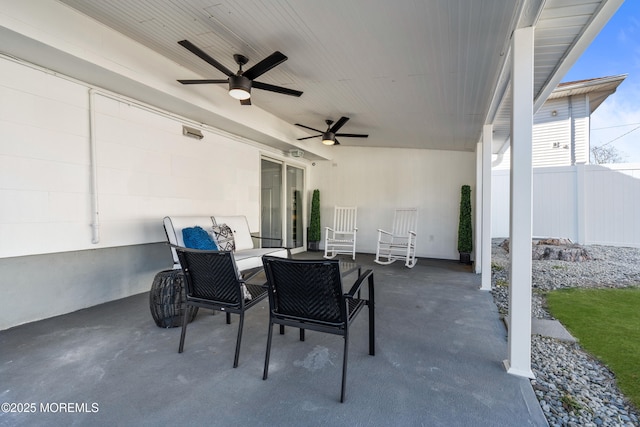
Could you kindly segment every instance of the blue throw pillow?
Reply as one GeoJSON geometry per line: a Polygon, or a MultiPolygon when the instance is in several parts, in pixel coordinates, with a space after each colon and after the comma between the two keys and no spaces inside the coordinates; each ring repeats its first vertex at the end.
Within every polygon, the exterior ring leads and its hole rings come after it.
{"type": "Polygon", "coordinates": [[[216,250],[218,249],[210,234],[201,227],[199,225],[194,227],[187,227],[182,230],[183,239],[185,247],[189,248],[207,250],[216,250]]]}

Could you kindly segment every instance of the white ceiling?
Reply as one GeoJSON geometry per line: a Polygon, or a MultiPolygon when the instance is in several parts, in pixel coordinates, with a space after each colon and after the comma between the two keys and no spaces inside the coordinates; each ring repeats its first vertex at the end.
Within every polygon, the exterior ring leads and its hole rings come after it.
{"type": "MultiPolygon", "coordinates": [[[[167,78],[172,84],[179,85],[174,79],[225,79],[223,74],[179,45],[178,40],[187,39],[231,70],[237,70],[232,55],[239,52],[249,58],[247,68],[277,50],[288,56],[288,60],[256,80],[304,91],[300,98],[253,89],[252,105],[241,108],[261,108],[291,124],[300,123],[323,130],[325,119],[352,118],[340,131],[348,133],[368,133],[369,139],[341,138],[343,146],[402,147],[473,151],[481,135],[483,123],[494,123],[495,147],[501,147],[509,133],[509,74],[510,38],[515,28],[536,24],[534,98],[546,97],[613,12],[602,9],[607,0],[448,0],[400,1],[378,0],[164,0],[142,1],[94,0],[58,0],[183,66],[184,72],[167,78]]],[[[228,96],[224,85],[188,86],[206,96],[228,96]]],[[[294,126],[294,138],[309,136],[312,132],[294,126]]],[[[610,0],[619,5],[623,0],[610,0]]]]}

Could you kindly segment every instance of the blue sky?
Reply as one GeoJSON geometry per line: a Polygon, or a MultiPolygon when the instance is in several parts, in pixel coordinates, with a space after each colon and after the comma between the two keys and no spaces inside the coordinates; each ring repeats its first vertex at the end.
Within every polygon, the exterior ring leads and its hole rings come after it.
{"type": "Polygon", "coordinates": [[[607,144],[616,148],[622,156],[625,162],[640,162],[640,0],[626,0],[616,13],[562,80],[563,82],[624,74],[629,75],[618,88],[592,115],[591,130],[591,147],[607,144]]]}

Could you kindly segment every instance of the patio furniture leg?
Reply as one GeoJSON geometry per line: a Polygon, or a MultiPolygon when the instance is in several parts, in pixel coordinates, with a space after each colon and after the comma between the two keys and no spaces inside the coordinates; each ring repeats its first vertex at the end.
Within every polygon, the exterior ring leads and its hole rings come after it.
{"type": "MultiPolygon", "coordinates": [[[[244,314],[245,313],[241,312],[240,315],[237,340],[235,353],[234,364],[233,368],[237,368],[238,364],[240,348],[241,344],[242,335],[244,319],[244,314]]],[[[227,316],[229,316],[229,313],[227,313],[227,316]]]]}
{"type": "Polygon", "coordinates": [[[368,307],[369,315],[369,354],[373,356],[375,353],[375,310],[374,287],[374,279],[373,274],[368,277],[369,291],[369,299],[367,303],[368,307]]]}
{"type": "Polygon", "coordinates": [[[348,349],[348,326],[345,332],[344,338],[345,342],[344,344],[343,365],[342,379],[341,392],[341,403],[343,403],[345,398],[346,384],[347,371],[348,349]]]}
{"type": "Polygon", "coordinates": [[[279,325],[279,331],[281,335],[284,335],[285,331],[285,326],[283,325],[279,325]]]}
{"type": "Polygon", "coordinates": [[[179,348],[179,353],[183,353],[184,342],[186,333],[186,329],[189,322],[188,321],[190,311],[191,313],[192,307],[188,306],[185,308],[182,328],[180,341],[179,348]]]}
{"type": "MultiPolygon", "coordinates": [[[[269,322],[269,327],[267,345],[264,368],[263,373],[263,380],[266,380],[268,375],[268,369],[269,365],[270,353],[272,339],[273,327],[273,323],[269,322]]],[[[280,325],[281,327],[284,325],[280,325]]]]}
{"type": "Polygon", "coordinates": [[[300,341],[305,341],[305,329],[301,328],[300,329],[300,333],[299,331],[300,337],[300,341]]]}
{"type": "Polygon", "coordinates": [[[231,324],[231,317],[229,312],[226,312],[226,322],[227,324],[231,324]]]}

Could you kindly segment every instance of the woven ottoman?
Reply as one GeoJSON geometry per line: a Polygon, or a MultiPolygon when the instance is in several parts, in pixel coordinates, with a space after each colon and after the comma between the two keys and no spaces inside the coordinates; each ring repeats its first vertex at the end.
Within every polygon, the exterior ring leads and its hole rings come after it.
{"type": "MultiPolygon", "coordinates": [[[[182,325],[185,307],[185,289],[183,272],[179,269],[174,269],[170,270],[165,270],[157,273],[153,281],[149,296],[150,311],[157,326],[164,328],[181,327],[182,325]]],[[[194,308],[188,320],[190,323],[196,317],[198,309],[194,308]]]]}

